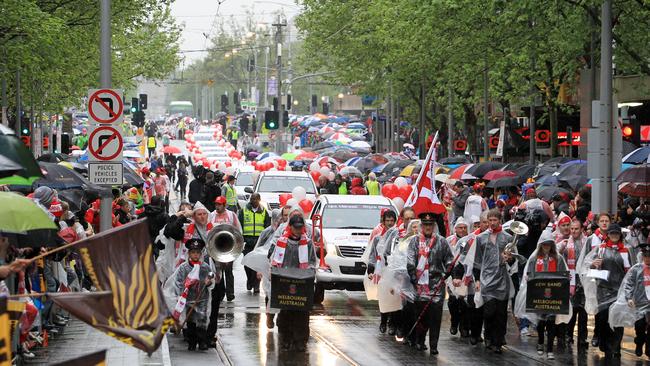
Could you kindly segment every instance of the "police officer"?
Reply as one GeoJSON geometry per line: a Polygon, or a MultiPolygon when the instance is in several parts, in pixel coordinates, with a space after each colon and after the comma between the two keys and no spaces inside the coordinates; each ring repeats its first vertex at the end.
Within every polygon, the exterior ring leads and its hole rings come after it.
{"type": "MultiPolygon", "coordinates": [[[[250,198],[249,202],[244,209],[239,212],[239,221],[242,225],[245,244],[243,254],[245,255],[253,250],[262,231],[271,224],[271,220],[269,214],[260,203],[261,198],[259,193],[253,193],[250,198]]],[[[247,290],[252,290],[256,293],[259,293],[259,281],[257,278],[257,272],[248,267],[245,267],[247,278],[247,290]]]]}
{"type": "Polygon", "coordinates": [[[223,195],[226,199],[226,209],[235,213],[237,213],[239,208],[237,194],[236,190],[234,186],[236,179],[234,175],[229,175],[226,179],[226,184],[223,185],[222,191],[223,195]]]}

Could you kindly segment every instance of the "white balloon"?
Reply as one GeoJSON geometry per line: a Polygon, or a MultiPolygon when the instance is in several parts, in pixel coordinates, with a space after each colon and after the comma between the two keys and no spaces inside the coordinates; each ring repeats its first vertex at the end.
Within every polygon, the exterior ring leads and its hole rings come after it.
{"type": "Polygon", "coordinates": [[[312,171],[319,171],[320,167],[318,163],[314,162],[312,162],[309,166],[309,170],[312,171]]]}
{"type": "Polygon", "coordinates": [[[398,210],[398,212],[401,212],[404,207],[405,203],[403,199],[400,197],[396,197],[392,199],[393,203],[394,203],[398,210]]]}
{"type": "Polygon", "coordinates": [[[226,166],[225,163],[218,163],[218,165],[217,166],[220,171],[221,171],[225,170],[226,166]]]}
{"type": "Polygon", "coordinates": [[[320,170],[321,175],[326,175],[327,177],[331,171],[332,170],[328,167],[321,167],[320,170]]]}
{"type": "Polygon", "coordinates": [[[306,191],[304,187],[298,186],[299,187],[295,187],[292,191],[292,196],[299,202],[306,198],[306,191]]]}
{"type": "Polygon", "coordinates": [[[394,182],[395,185],[399,188],[407,186],[408,184],[407,180],[403,177],[399,176],[401,177],[396,178],[394,182]]]}
{"type": "Polygon", "coordinates": [[[294,198],[292,198],[288,200],[286,205],[292,207],[298,207],[298,203],[299,201],[294,198]]]}
{"type": "Polygon", "coordinates": [[[330,181],[334,181],[335,177],[335,173],[334,172],[330,172],[327,176],[328,180],[330,181]]]}

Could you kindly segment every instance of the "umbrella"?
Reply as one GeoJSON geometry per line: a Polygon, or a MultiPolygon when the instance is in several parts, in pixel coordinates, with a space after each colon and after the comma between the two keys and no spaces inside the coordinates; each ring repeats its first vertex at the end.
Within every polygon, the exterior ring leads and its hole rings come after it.
{"type": "Polygon", "coordinates": [[[276,153],[272,152],[266,152],[257,156],[255,159],[259,161],[265,159],[269,157],[278,156],[276,153]]]}
{"type": "Polygon", "coordinates": [[[330,156],[333,158],[339,161],[340,162],[344,162],[348,160],[357,156],[357,153],[351,150],[343,149],[338,149],[330,156]]]}
{"type": "Polygon", "coordinates": [[[451,179],[460,180],[467,180],[476,179],[476,177],[466,173],[467,170],[475,165],[476,164],[464,164],[455,169],[450,173],[450,177],[451,179]]]}
{"type": "Polygon", "coordinates": [[[485,162],[476,164],[467,170],[466,173],[474,176],[479,178],[483,178],[488,172],[502,168],[504,164],[500,162],[488,161],[490,162],[485,162]]]}
{"type": "Polygon", "coordinates": [[[364,157],[356,162],[353,166],[354,166],[361,171],[366,173],[374,169],[375,167],[383,165],[384,163],[379,162],[371,157],[364,157]]]}
{"type": "Polygon", "coordinates": [[[535,171],[536,167],[535,165],[526,164],[519,167],[515,169],[514,170],[517,176],[527,179],[532,177],[535,171]]]}
{"type": "Polygon", "coordinates": [[[555,175],[546,175],[537,180],[536,179],[535,185],[538,186],[554,186],[558,185],[558,177],[555,175]]]}
{"type": "Polygon", "coordinates": [[[386,174],[394,176],[398,175],[404,168],[414,163],[412,160],[395,160],[397,161],[392,161],[386,164],[382,170],[381,173],[386,174]]]}
{"type": "Polygon", "coordinates": [[[568,195],[572,194],[567,190],[567,189],[555,186],[540,186],[536,188],[536,190],[537,196],[541,199],[545,200],[546,201],[551,201],[552,197],[557,194],[564,193],[568,195]]]}
{"type": "Polygon", "coordinates": [[[367,129],[367,127],[362,123],[351,123],[347,125],[348,130],[349,129],[367,129]]]}
{"type": "Polygon", "coordinates": [[[417,163],[415,164],[411,164],[403,168],[404,169],[400,172],[400,176],[406,177],[410,177],[412,175],[417,174],[420,172],[422,165],[418,165],[417,163]]]}
{"type": "Polygon", "coordinates": [[[301,153],[295,157],[295,160],[299,161],[300,160],[312,160],[318,157],[320,155],[314,152],[308,152],[306,151],[301,153]]]}
{"type": "Polygon", "coordinates": [[[491,188],[497,188],[517,186],[522,185],[525,181],[524,177],[517,176],[510,176],[508,177],[503,177],[498,179],[492,180],[487,183],[486,187],[491,188]]]}
{"type": "Polygon", "coordinates": [[[322,135],[330,133],[335,133],[335,131],[332,127],[325,125],[327,126],[321,127],[323,128],[318,129],[318,132],[322,135]]]}
{"type": "Polygon", "coordinates": [[[619,192],[635,197],[650,198],[650,183],[624,183],[619,186],[619,192]]]}
{"type": "Polygon", "coordinates": [[[0,232],[4,234],[16,235],[19,244],[36,245],[41,246],[49,244],[54,244],[52,240],[39,241],[44,238],[53,239],[57,232],[57,227],[44,210],[31,200],[23,196],[9,192],[0,192],[0,204],[3,208],[0,212],[0,232]],[[35,235],[39,240],[37,244],[35,240],[31,240],[35,235]]]}
{"type": "MultiPolygon", "coordinates": [[[[371,172],[378,174],[380,174],[383,170],[387,164],[382,164],[377,166],[372,169],[371,168],[371,172]]],[[[389,177],[391,176],[389,175],[383,175],[389,177]]]]}
{"type": "Polygon", "coordinates": [[[353,147],[357,148],[370,150],[371,148],[370,144],[368,142],[364,141],[355,141],[351,143],[350,146],[353,147]]]}
{"type": "Polygon", "coordinates": [[[466,164],[471,163],[471,162],[467,157],[463,156],[451,156],[453,157],[448,157],[440,159],[439,163],[444,165],[461,164],[459,165],[466,164]]]}
{"type": "Polygon", "coordinates": [[[575,159],[564,157],[556,157],[549,160],[538,166],[537,170],[533,177],[543,176],[556,173],[560,167],[560,166],[575,159]]]}
{"type": "Polygon", "coordinates": [[[281,158],[287,160],[287,161],[291,161],[295,160],[298,155],[299,154],[293,153],[285,153],[281,155],[281,158]]]}
{"type": "Polygon", "coordinates": [[[124,150],[123,153],[123,157],[128,158],[134,158],[138,159],[143,158],[139,151],[133,150],[124,150]]]}
{"type": "Polygon", "coordinates": [[[319,165],[325,163],[329,164],[333,164],[337,166],[341,164],[335,159],[331,157],[325,156],[323,156],[313,161],[319,165]]]}
{"type": "Polygon", "coordinates": [[[383,155],[383,156],[389,160],[410,160],[412,159],[408,156],[402,153],[394,152],[390,152],[383,155]]]}
{"type": "Polygon", "coordinates": [[[488,181],[495,180],[506,177],[514,177],[518,175],[515,172],[507,170],[494,170],[487,173],[483,176],[483,179],[488,181]]]}
{"type": "Polygon", "coordinates": [[[650,180],[650,164],[643,164],[627,169],[620,173],[616,179],[617,182],[622,183],[648,183],[650,180]]]}
{"type": "Polygon", "coordinates": [[[440,174],[436,174],[435,176],[435,180],[439,182],[450,184],[454,184],[456,181],[450,178],[451,177],[447,174],[442,173],[440,174]]]}
{"type": "Polygon", "coordinates": [[[650,146],[644,146],[646,147],[641,147],[631,152],[621,159],[623,163],[636,164],[650,163],[650,146]]]}
{"type": "Polygon", "coordinates": [[[35,186],[46,186],[53,189],[62,190],[73,188],[81,188],[90,184],[83,176],[73,170],[69,169],[65,166],[53,163],[49,163],[41,162],[40,165],[44,172],[44,178],[39,179],[35,182],[35,186]]]}
{"type": "Polygon", "coordinates": [[[338,172],[343,175],[348,175],[348,176],[352,175],[360,177],[363,177],[363,174],[355,167],[349,166],[345,166],[347,167],[344,167],[338,172]]]}
{"type": "Polygon", "coordinates": [[[575,160],[566,163],[562,165],[554,175],[558,175],[558,179],[566,177],[577,176],[582,176],[587,177],[587,162],[580,160],[575,160]]]}
{"type": "Polygon", "coordinates": [[[342,165],[347,166],[353,166],[354,164],[355,163],[361,159],[361,157],[354,157],[350,159],[349,159],[342,164],[342,165]]]}
{"type": "Polygon", "coordinates": [[[64,161],[68,161],[70,157],[66,154],[56,153],[47,153],[49,154],[44,154],[37,158],[36,160],[40,162],[45,162],[58,163],[64,161]]]}
{"type": "Polygon", "coordinates": [[[163,153],[166,154],[180,154],[182,153],[180,149],[178,147],[172,146],[165,146],[162,150],[163,153]]]}
{"type": "Polygon", "coordinates": [[[371,154],[366,157],[368,159],[370,159],[378,163],[379,164],[384,164],[388,162],[390,160],[381,154],[371,154]]]}
{"type": "Polygon", "coordinates": [[[57,192],[59,199],[68,203],[71,212],[76,212],[81,210],[81,202],[84,196],[84,190],[80,188],[75,188],[71,189],[63,190],[57,192]]]}
{"type": "Polygon", "coordinates": [[[566,186],[570,188],[574,191],[578,191],[578,190],[589,182],[589,180],[586,176],[578,175],[568,175],[557,179],[559,180],[557,181],[559,182],[566,186]]]}
{"type": "Polygon", "coordinates": [[[0,178],[4,178],[13,176],[16,174],[22,173],[24,171],[23,167],[19,164],[8,158],[0,155],[0,178]]]}
{"type": "Polygon", "coordinates": [[[134,170],[125,163],[123,163],[123,180],[124,184],[132,186],[139,186],[144,184],[144,179],[139,176],[135,170],[134,170]]]}
{"type": "Polygon", "coordinates": [[[6,133],[5,132],[13,131],[5,128],[0,133],[0,146],[3,146],[0,150],[0,155],[16,163],[22,167],[22,171],[15,175],[3,178],[0,179],[0,184],[19,185],[30,185],[37,179],[42,177],[42,173],[37,163],[32,154],[19,138],[14,135],[6,133]]]}
{"type": "Polygon", "coordinates": [[[334,147],[335,145],[333,142],[329,141],[324,141],[314,145],[312,148],[312,150],[322,150],[327,148],[334,147]]]}
{"type": "Polygon", "coordinates": [[[251,144],[249,145],[247,145],[244,150],[248,153],[249,152],[254,151],[261,152],[262,150],[262,149],[259,145],[251,144]]]}

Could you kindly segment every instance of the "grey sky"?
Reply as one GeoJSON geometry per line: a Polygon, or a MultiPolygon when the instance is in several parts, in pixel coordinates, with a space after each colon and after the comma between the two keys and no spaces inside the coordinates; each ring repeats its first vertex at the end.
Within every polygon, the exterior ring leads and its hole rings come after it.
{"type": "MultiPolygon", "coordinates": [[[[218,0],[175,0],[172,6],[172,13],[180,24],[185,24],[181,42],[181,50],[196,50],[205,49],[208,43],[203,33],[211,35],[213,31],[212,25],[216,17],[232,17],[243,21],[247,10],[252,10],[260,22],[268,22],[272,20],[272,14],[282,9],[288,18],[295,16],[299,11],[299,7],[295,4],[294,0],[219,0],[222,5],[218,5],[218,0]]],[[[185,64],[188,65],[192,60],[199,59],[206,54],[202,52],[185,53],[186,59],[185,64]]]]}

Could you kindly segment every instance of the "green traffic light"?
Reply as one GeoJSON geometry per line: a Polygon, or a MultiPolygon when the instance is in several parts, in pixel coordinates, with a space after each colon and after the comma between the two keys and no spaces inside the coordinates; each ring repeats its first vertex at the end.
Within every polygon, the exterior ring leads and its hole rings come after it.
{"type": "Polygon", "coordinates": [[[132,113],[134,113],[138,110],[137,109],[136,107],[132,107],[131,110],[132,113]]]}
{"type": "Polygon", "coordinates": [[[272,121],[269,125],[270,128],[274,128],[275,127],[275,123],[273,122],[272,121]]]}
{"type": "Polygon", "coordinates": [[[29,133],[29,130],[26,128],[25,127],[22,131],[23,134],[25,135],[29,133]]]}

